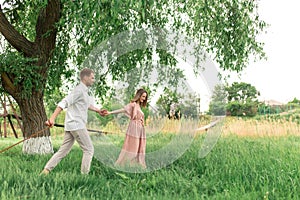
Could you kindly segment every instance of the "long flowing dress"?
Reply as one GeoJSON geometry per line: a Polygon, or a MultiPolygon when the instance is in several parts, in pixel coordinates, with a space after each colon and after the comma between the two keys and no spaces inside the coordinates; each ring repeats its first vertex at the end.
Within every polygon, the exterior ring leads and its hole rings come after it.
{"type": "Polygon", "coordinates": [[[146,137],[144,125],[144,114],[140,108],[140,106],[135,102],[133,102],[128,104],[124,107],[125,113],[130,119],[130,120],[126,133],[126,135],[122,149],[116,162],[116,165],[120,165],[121,166],[127,164],[131,165],[134,164],[138,164],[142,166],[144,168],[146,168],[145,158],[146,144],[146,137]]]}

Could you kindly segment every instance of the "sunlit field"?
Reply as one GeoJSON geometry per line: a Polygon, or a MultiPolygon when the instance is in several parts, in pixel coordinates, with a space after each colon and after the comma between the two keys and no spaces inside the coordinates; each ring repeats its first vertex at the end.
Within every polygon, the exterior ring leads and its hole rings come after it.
{"type": "Polygon", "coordinates": [[[243,118],[227,117],[225,123],[223,127],[223,135],[229,135],[231,134],[239,136],[263,137],[268,137],[268,136],[272,137],[281,136],[300,136],[300,115],[281,117],[278,114],[273,116],[269,116],[254,118],[243,118]]]}
{"type": "MultiPolygon", "coordinates": [[[[82,152],[76,143],[69,155],[47,176],[39,176],[41,169],[52,155],[23,155],[21,151],[21,144],[0,155],[1,182],[0,199],[113,199],[252,199],[300,199],[300,137],[300,127],[297,118],[278,118],[272,117],[250,118],[252,119],[226,117],[223,126],[222,135],[210,153],[204,158],[199,158],[199,152],[207,131],[197,131],[190,147],[178,160],[164,168],[146,173],[128,173],[110,168],[96,159],[93,159],[90,175],[80,175],[80,168],[82,152]]],[[[178,122],[168,122],[165,127],[161,129],[161,133],[149,138],[147,145],[147,153],[163,146],[170,141],[178,129],[178,122]]],[[[52,140],[56,152],[62,141],[61,129],[57,128],[52,140]]],[[[11,138],[0,138],[0,148],[2,149],[20,140],[11,138]]],[[[115,134],[107,134],[115,143],[121,146],[125,134],[117,133],[115,134]]],[[[112,127],[107,127],[107,131],[113,131],[112,127]]]]}

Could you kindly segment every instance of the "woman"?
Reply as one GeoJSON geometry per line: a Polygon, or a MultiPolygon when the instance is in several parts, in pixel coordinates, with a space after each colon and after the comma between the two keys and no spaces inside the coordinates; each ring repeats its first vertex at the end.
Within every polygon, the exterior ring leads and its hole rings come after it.
{"type": "Polygon", "coordinates": [[[113,111],[108,111],[106,115],[111,114],[125,113],[130,119],[130,120],[123,146],[118,159],[115,164],[122,166],[126,164],[132,164],[136,163],[140,165],[144,168],[146,168],[145,158],[146,142],[146,138],[144,126],[144,114],[141,109],[141,107],[146,107],[148,95],[146,90],[142,89],[138,89],[134,97],[131,102],[121,109],[113,111]]]}

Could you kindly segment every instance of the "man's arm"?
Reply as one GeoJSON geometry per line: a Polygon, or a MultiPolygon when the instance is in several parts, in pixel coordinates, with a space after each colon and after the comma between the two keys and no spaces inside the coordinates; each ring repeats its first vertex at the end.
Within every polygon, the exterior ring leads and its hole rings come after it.
{"type": "Polygon", "coordinates": [[[96,106],[90,105],[88,109],[92,111],[94,111],[100,114],[101,116],[105,116],[107,112],[107,110],[101,110],[101,109],[94,107],[96,106]]]}
{"type": "Polygon", "coordinates": [[[57,107],[50,118],[45,122],[45,126],[46,125],[50,127],[53,127],[55,122],[55,120],[56,118],[63,109],[61,107],[57,106],[57,107]]]}
{"type": "Polygon", "coordinates": [[[100,109],[95,107],[96,106],[90,105],[88,108],[89,110],[94,111],[98,113],[100,112],[100,109]]]}

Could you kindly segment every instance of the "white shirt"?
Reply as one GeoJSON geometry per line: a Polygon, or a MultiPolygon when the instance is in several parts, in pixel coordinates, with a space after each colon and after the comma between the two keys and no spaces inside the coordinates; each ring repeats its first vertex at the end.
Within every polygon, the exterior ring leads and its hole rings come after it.
{"type": "Polygon", "coordinates": [[[90,105],[90,101],[89,100],[90,98],[88,94],[88,87],[84,84],[81,81],[80,84],[75,87],[73,91],[62,100],[58,105],[60,108],[65,109],[67,108],[65,120],[65,131],[72,131],[76,130],[85,129],[86,127],[87,119],[87,115],[88,109],[90,105]]]}

